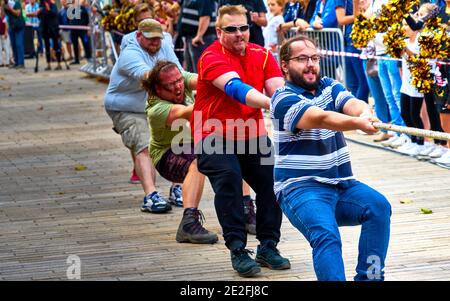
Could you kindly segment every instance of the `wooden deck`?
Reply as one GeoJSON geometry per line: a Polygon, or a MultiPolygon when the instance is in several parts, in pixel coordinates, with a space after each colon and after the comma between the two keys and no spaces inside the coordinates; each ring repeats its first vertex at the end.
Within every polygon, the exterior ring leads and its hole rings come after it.
{"type": "MultiPolygon", "coordinates": [[[[143,196],[140,186],[127,183],[132,168],[129,153],[122,145],[120,137],[111,130],[111,122],[103,107],[103,95],[107,86],[74,70],[33,73],[30,67],[25,71],[1,69],[0,88],[0,280],[67,280],[68,256],[75,255],[81,259],[81,280],[242,280],[231,268],[228,252],[222,238],[214,245],[179,244],[175,240],[175,235],[183,209],[176,208],[169,214],[158,215],[141,213],[139,209],[143,196]],[[75,171],[75,165],[87,166],[86,170],[75,171]]],[[[384,150],[349,142],[354,171],[357,177],[385,194],[391,202],[393,209],[390,244],[386,266],[386,280],[450,280],[450,171],[431,164],[384,150]],[[420,208],[432,208],[433,214],[421,214],[420,208]],[[412,200],[411,204],[401,204],[401,200],[412,200]]],[[[250,280],[315,280],[309,244],[284,217],[279,250],[292,261],[292,269],[283,271],[272,271],[264,268],[260,277],[250,280]]],[[[347,278],[352,280],[357,256],[357,245],[360,227],[341,227],[347,278]]],[[[207,229],[221,233],[214,210],[212,189],[208,183],[200,207],[204,211],[207,229]]],[[[357,141],[370,143],[370,137],[348,132],[348,137],[357,141]]],[[[158,187],[165,195],[169,189],[168,182],[158,177],[158,187]]],[[[248,247],[256,249],[257,242],[253,236],[249,236],[248,247]]],[[[33,61],[27,61],[29,67],[33,61]]]]}

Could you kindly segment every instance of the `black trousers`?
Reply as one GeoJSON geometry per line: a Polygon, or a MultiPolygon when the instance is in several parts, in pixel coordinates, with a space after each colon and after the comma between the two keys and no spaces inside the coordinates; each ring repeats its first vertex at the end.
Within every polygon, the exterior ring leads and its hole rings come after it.
{"type": "Polygon", "coordinates": [[[91,50],[90,39],[87,35],[87,31],[85,30],[73,30],[72,28],[70,35],[71,40],[73,45],[74,54],[74,58],[75,62],[79,62],[80,58],[79,57],[79,48],[78,39],[80,38],[82,42],[85,55],[86,59],[90,59],[91,57],[91,50]]]}
{"type": "MultiPolygon", "coordinates": [[[[196,147],[198,166],[199,171],[208,177],[215,193],[214,203],[219,222],[222,228],[226,246],[231,250],[241,247],[245,247],[247,242],[247,235],[245,227],[245,219],[242,193],[242,180],[244,179],[256,193],[256,237],[259,241],[272,240],[278,243],[280,238],[280,230],[282,219],[282,212],[276,200],[273,189],[273,158],[271,158],[273,151],[270,140],[266,135],[258,139],[248,140],[241,144],[234,141],[226,141],[221,138],[216,138],[215,149],[221,149],[216,146],[222,143],[223,153],[211,153],[199,148],[200,143],[196,147]],[[231,146],[232,150],[226,150],[226,145],[231,146]],[[258,143],[265,144],[265,147],[260,147],[258,143]]],[[[203,143],[212,136],[203,139],[203,143]]]]}

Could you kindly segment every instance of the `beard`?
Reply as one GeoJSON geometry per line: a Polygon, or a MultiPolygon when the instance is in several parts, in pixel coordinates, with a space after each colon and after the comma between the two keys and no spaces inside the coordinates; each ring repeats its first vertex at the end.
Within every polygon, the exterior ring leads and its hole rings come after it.
{"type": "Polygon", "coordinates": [[[308,91],[312,91],[317,89],[319,85],[321,77],[320,75],[320,71],[317,72],[312,68],[307,69],[301,72],[299,72],[289,67],[288,71],[291,81],[298,86],[308,91]],[[308,71],[316,75],[316,80],[313,82],[307,82],[304,77],[303,73],[308,71]]]}

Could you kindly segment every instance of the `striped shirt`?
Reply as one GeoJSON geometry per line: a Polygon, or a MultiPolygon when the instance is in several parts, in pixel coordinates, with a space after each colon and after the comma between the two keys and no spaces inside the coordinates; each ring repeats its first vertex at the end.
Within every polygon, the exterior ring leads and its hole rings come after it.
{"type": "Polygon", "coordinates": [[[295,127],[308,108],[315,106],[327,111],[343,112],[343,108],[346,102],[354,97],[342,84],[332,78],[323,77],[320,82],[315,95],[288,81],[285,86],[278,89],[271,99],[270,115],[274,126],[273,137],[275,150],[274,187],[276,196],[282,191],[288,192],[299,185],[310,181],[314,181],[329,184],[336,184],[345,180],[354,179],[351,167],[350,159],[343,133],[325,129],[312,129],[302,130],[295,127]]]}

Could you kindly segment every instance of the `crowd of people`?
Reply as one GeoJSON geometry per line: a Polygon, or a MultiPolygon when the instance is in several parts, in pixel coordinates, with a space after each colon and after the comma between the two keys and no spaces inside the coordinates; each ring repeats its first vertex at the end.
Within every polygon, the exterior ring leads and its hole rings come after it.
{"type": "MultiPolygon", "coordinates": [[[[379,132],[371,124],[375,121],[450,132],[449,72],[446,63],[432,62],[435,85],[441,92],[421,94],[412,84],[408,64],[391,59],[383,42],[383,33],[378,33],[365,49],[356,48],[350,36],[357,15],[377,15],[387,0],[310,0],[220,0],[216,1],[184,0],[118,0],[102,10],[104,27],[111,32],[119,56],[113,67],[105,97],[105,109],[125,147],[129,149],[133,165],[130,182],[140,184],[144,192],[141,212],[168,213],[173,206],[185,208],[175,237],[179,243],[214,244],[219,236],[204,227],[204,216],[199,208],[206,177],[212,185],[216,212],[233,268],[240,276],[249,277],[259,274],[262,266],[276,270],[289,269],[292,263],[277,250],[283,212],[311,245],[315,272],[319,280],[345,280],[339,231],[340,225],[362,225],[355,280],[382,280],[389,241],[391,208],[387,199],[380,193],[354,178],[347,148],[342,131],[358,130],[371,135],[379,132]],[[301,33],[307,29],[342,28],[345,52],[352,54],[375,54],[385,59],[378,60],[377,72],[369,72],[368,61],[355,56],[345,59],[346,86],[332,78],[321,76],[322,56],[314,40],[300,34],[286,40],[285,33],[292,28],[301,33]],[[155,186],[157,172],[172,184],[166,198],[155,186]],[[255,258],[247,248],[247,234],[254,234],[259,242],[255,258]],[[273,126],[273,142],[266,131],[262,109],[269,111],[273,126]],[[374,112],[369,104],[369,94],[374,99],[374,112]]],[[[52,47],[59,67],[61,52],[60,37],[72,41],[75,64],[79,62],[78,38],[88,45],[90,32],[56,30],[59,24],[82,25],[86,18],[67,21],[51,0],[42,0],[37,9],[28,9],[28,17],[37,17],[50,68],[52,47]]],[[[438,163],[450,166],[450,152],[446,141],[426,141],[422,138],[381,131],[373,140],[420,159],[431,158],[438,163]]],[[[442,24],[449,24],[450,0],[421,3],[404,21],[407,37],[404,57],[418,53],[418,41],[425,21],[432,16],[440,16],[442,24]]],[[[15,68],[23,68],[20,41],[23,37],[17,21],[23,15],[20,0],[8,0],[13,4],[5,3],[2,10],[7,17],[7,31],[13,48],[15,68]]],[[[88,46],[85,50],[86,58],[91,55],[88,46]]],[[[91,9],[86,2],[84,15],[91,9]]]]}
{"type": "Polygon", "coordinates": [[[0,0],[0,67],[6,67],[18,69],[25,69],[25,60],[26,48],[30,48],[27,54],[31,57],[42,55],[45,49],[46,66],[44,70],[52,70],[52,61],[57,63],[53,70],[62,70],[61,62],[66,60],[66,52],[71,65],[79,65],[81,60],[79,41],[83,46],[84,56],[87,60],[91,59],[90,31],[84,28],[90,24],[89,12],[92,8],[87,0],[79,0],[79,9],[72,19],[67,0],[60,0],[57,7],[55,0],[0,0]],[[83,26],[78,28],[64,28],[64,26],[83,26]],[[34,45],[36,39],[38,45],[34,45]]]}

